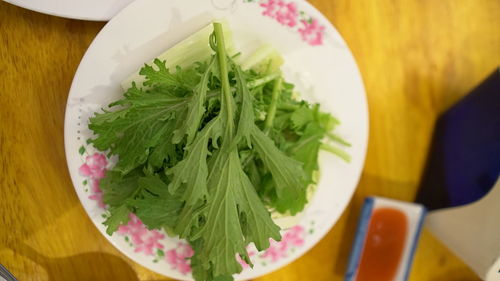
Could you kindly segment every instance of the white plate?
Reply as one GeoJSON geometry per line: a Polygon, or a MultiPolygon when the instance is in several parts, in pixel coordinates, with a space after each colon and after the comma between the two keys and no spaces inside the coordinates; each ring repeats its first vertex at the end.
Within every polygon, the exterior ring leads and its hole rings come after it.
{"type": "Polygon", "coordinates": [[[9,3],[31,10],[51,15],[69,18],[86,20],[105,21],[110,19],[122,9],[134,0],[3,0],[9,3]]]}
{"type": "MultiPolygon", "coordinates": [[[[101,21],[108,21],[121,10],[134,0],[3,0],[14,5],[38,12],[56,16],[75,19],[101,21]]],[[[218,0],[210,0],[215,4],[224,3],[224,1],[218,0]]],[[[306,0],[297,0],[301,2],[306,0]]]]}
{"type": "Polygon", "coordinates": [[[126,255],[138,263],[161,274],[178,279],[190,280],[189,265],[184,258],[192,253],[180,240],[167,237],[157,231],[147,232],[139,221],[134,220],[111,237],[105,234],[102,216],[104,209],[97,203],[99,196],[98,183],[104,169],[108,168],[113,159],[106,159],[85,142],[92,134],[87,128],[88,119],[94,112],[122,96],[120,82],[142,65],[181,40],[217,18],[226,18],[231,27],[237,49],[245,53],[263,42],[270,43],[280,51],[285,61],[283,68],[287,80],[296,84],[297,88],[307,100],[320,103],[323,110],[331,112],[343,122],[336,131],[353,145],[346,150],[352,157],[351,163],[347,163],[328,153],[320,154],[321,178],[317,190],[298,225],[286,231],[283,236],[283,242],[273,243],[271,248],[263,253],[256,253],[250,249],[255,266],[253,270],[247,268],[236,278],[243,279],[254,278],[278,269],[301,256],[321,239],[336,222],[348,203],[358,182],[363,165],[367,146],[368,118],[367,105],[362,80],[351,53],[339,34],[323,15],[305,1],[285,1],[286,6],[275,6],[283,1],[264,0],[204,1],[168,0],[139,0],[132,3],[109,22],[97,36],[85,55],[74,78],[67,103],[65,126],[65,148],[70,173],[77,193],[90,218],[107,239],[126,255]]]}

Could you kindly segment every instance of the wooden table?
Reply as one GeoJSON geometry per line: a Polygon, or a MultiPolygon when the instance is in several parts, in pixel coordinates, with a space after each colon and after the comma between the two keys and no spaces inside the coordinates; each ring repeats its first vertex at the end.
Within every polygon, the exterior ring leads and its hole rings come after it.
{"type": "MultiPolygon", "coordinates": [[[[256,280],[311,280],[311,272],[315,280],[342,280],[362,200],[366,195],[378,195],[410,201],[414,198],[425,160],[434,122],[438,114],[451,105],[478,83],[500,63],[500,0],[412,0],[400,1],[378,0],[315,0],[311,3],[320,10],[334,23],[349,45],[357,61],[365,83],[370,111],[370,139],[365,168],[357,191],[351,203],[337,224],[321,242],[304,256],[283,269],[256,280]]],[[[67,94],[75,71],[85,51],[104,23],[64,19],[36,13],[1,2],[0,7],[0,178],[1,187],[0,208],[0,262],[21,280],[169,280],[131,261],[114,248],[96,229],[86,215],[73,189],[66,166],[63,143],[63,121],[67,94]]],[[[417,251],[410,281],[477,280],[477,276],[425,229],[417,251]]]]}

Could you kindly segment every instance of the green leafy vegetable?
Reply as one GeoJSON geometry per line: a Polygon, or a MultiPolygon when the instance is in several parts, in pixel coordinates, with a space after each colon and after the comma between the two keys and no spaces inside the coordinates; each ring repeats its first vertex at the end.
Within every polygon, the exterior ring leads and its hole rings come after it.
{"type": "Polygon", "coordinates": [[[346,146],[345,140],[331,132],[338,123],[332,116],[319,111],[319,107],[293,98],[293,85],[286,82],[278,71],[279,62],[273,61],[277,53],[267,48],[245,65],[256,65],[256,69],[244,70],[227,53],[223,29],[219,23],[214,23],[213,32],[208,41],[214,53],[210,59],[172,70],[166,67],[166,62],[157,59],[140,70],[142,85],[133,84],[120,99],[90,119],[89,127],[96,136],[88,141],[96,148],[120,159],[101,182],[104,203],[109,206],[105,223],[108,234],[112,234],[119,226],[128,222],[129,214],[134,212],[149,229],[166,229],[189,242],[195,251],[191,264],[195,280],[232,280],[230,276],[243,270],[236,258],[237,254],[251,266],[246,246],[252,242],[260,251],[269,247],[269,239],[280,240],[280,229],[271,218],[269,209],[293,215],[303,210],[307,202],[307,187],[315,183],[313,173],[319,169],[317,161],[319,150],[323,148],[347,159],[348,155],[331,142],[346,146]],[[331,140],[325,144],[325,137],[331,140]]]}

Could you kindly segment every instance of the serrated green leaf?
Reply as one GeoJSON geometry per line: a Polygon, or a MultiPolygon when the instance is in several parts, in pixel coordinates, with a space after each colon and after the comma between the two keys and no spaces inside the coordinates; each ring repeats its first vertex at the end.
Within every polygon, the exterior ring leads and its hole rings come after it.
{"type": "Polygon", "coordinates": [[[306,198],[306,187],[304,183],[305,176],[302,167],[302,163],[287,156],[275,146],[271,139],[268,138],[258,127],[254,126],[252,133],[252,143],[259,156],[272,175],[274,183],[276,187],[276,193],[278,197],[287,202],[290,208],[286,208],[287,205],[283,205],[282,208],[287,209],[292,213],[292,215],[303,209],[306,202],[304,199],[306,198]]]}
{"type": "Polygon", "coordinates": [[[102,223],[107,226],[106,232],[108,235],[112,235],[117,229],[118,231],[119,226],[122,225],[126,224],[129,220],[129,216],[130,212],[129,208],[125,205],[122,205],[118,207],[110,207],[108,211],[109,213],[109,217],[108,215],[107,219],[102,223]]]}
{"type": "Polygon", "coordinates": [[[183,139],[186,134],[187,137],[187,144],[190,144],[194,138],[196,132],[198,131],[201,119],[205,111],[205,107],[204,105],[208,88],[207,84],[210,76],[212,72],[213,67],[215,63],[215,57],[213,57],[203,75],[201,80],[198,85],[194,89],[194,94],[191,98],[187,106],[186,114],[180,127],[174,131],[174,135],[172,139],[172,143],[179,143],[183,139]]]}
{"type": "Polygon", "coordinates": [[[140,177],[138,180],[138,186],[143,190],[147,190],[150,195],[158,197],[162,197],[173,196],[169,193],[168,189],[168,185],[161,179],[159,175],[146,175],[148,176],[140,177]]]}
{"type": "Polygon", "coordinates": [[[100,180],[100,187],[103,192],[103,202],[112,207],[116,207],[122,205],[127,200],[131,198],[135,194],[137,194],[137,189],[139,188],[138,181],[142,173],[138,170],[136,170],[123,177],[120,172],[114,171],[107,171],[105,177],[100,180]]]}
{"type": "Polygon", "coordinates": [[[280,229],[272,220],[269,211],[264,206],[257,194],[254,187],[240,165],[235,153],[231,154],[234,165],[232,173],[239,174],[238,182],[239,188],[235,189],[237,196],[237,202],[240,214],[244,219],[245,222],[242,227],[245,238],[245,243],[253,242],[259,251],[267,249],[269,246],[269,238],[279,241],[281,240],[280,229]]]}
{"type": "Polygon", "coordinates": [[[240,254],[245,261],[249,259],[246,252],[243,231],[239,221],[239,214],[237,206],[238,200],[237,188],[241,188],[238,182],[239,178],[238,174],[232,174],[235,163],[234,157],[229,157],[228,153],[219,153],[214,163],[209,180],[209,185],[213,193],[207,208],[206,222],[204,226],[200,231],[193,239],[203,239],[203,245],[198,254],[203,258],[203,268],[213,267],[213,276],[225,275],[229,275],[240,272],[242,268],[236,259],[236,254],[240,254]],[[224,237],[223,241],[220,237],[224,237]]]}
{"type": "Polygon", "coordinates": [[[179,76],[174,74],[165,66],[165,62],[158,59],[155,59],[153,62],[154,65],[145,64],[141,70],[140,70],[139,74],[145,76],[145,80],[143,84],[145,86],[166,86],[169,88],[176,87],[181,88],[185,88],[187,85],[183,83],[183,79],[179,79],[179,76]]]}
{"type": "Polygon", "coordinates": [[[157,175],[147,175],[147,176],[139,178],[138,182],[141,192],[140,196],[128,201],[128,204],[134,207],[136,214],[149,229],[159,229],[165,227],[175,227],[181,208],[183,204],[178,194],[171,194],[168,190],[168,185],[157,175]]]}
{"type": "Polygon", "coordinates": [[[136,208],[135,213],[148,228],[149,229],[160,229],[163,227],[173,227],[176,225],[179,213],[183,203],[177,198],[173,196],[162,196],[158,197],[154,196],[147,196],[140,199],[136,199],[129,203],[136,208]]]}
{"type": "Polygon", "coordinates": [[[184,194],[181,200],[186,201],[186,205],[195,205],[199,199],[201,199],[207,195],[207,183],[208,169],[207,164],[208,146],[208,142],[213,136],[218,127],[219,120],[216,119],[207,124],[203,130],[198,133],[193,143],[186,148],[187,152],[187,156],[174,167],[166,171],[166,175],[172,175],[172,180],[169,186],[170,193],[176,192],[182,185],[185,185],[184,194]]]}
{"type": "Polygon", "coordinates": [[[293,158],[303,163],[303,169],[309,183],[312,183],[312,173],[319,169],[318,162],[318,156],[322,140],[325,134],[325,130],[321,128],[315,123],[309,123],[306,127],[301,136],[290,148],[290,152],[293,156],[293,158]]]}
{"type": "Polygon", "coordinates": [[[241,140],[245,140],[248,147],[251,147],[251,139],[250,137],[251,129],[254,125],[254,116],[252,102],[252,97],[247,86],[246,78],[243,72],[239,66],[234,66],[235,71],[236,85],[239,96],[241,96],[241,106],[237,132],[235,137],[235,141],[237,144],[241,140]]]}
{"type": "Polygon", "coordinates": [[[179,215],[178,219],[177,224],[174,229],[174,232],[179,235],[180,238],[188,239],[191,240],[192,235],[197,232],[201,228],[202,224],[201,218],[203,218],[204,211],[206,210],[206,204],[200,201],[194,205],[187,205],[183,207],[179,215]]]}
{"type": "Polygon", "coordinates": [[[250,181],[242,169],[236,150],[226,153],[221,152],[216,155],[209,179],[209,185],[214,193],[208,204],[205,226],[200,231],[195,238],[203,239],[204,243],[200,255],[209,259],[204,262],[204,266],[212,266],[214,276],[226,275],[238,272],[241,268],[235,257],[238,253],[248,264],[252,264],[244,246],[253,241],[259,250],[269,247],[269,238],[280,240],[279,228],[271,219],[270,214],[258,197],[250,181]],[[224,233],[225,243],[220,243],[220,238],[216,233],[224,233]],[[244,217],[244,224],[239,220],[244,217]]]}
{"type": "Polygon", "coordinates": [[[112,207],[116,207],[121,205],[139,191],[136,190],[139,188],[138,181],[142,173],[138,170],[136,170],[123,177],[120,172],[114,171],[107,171],[105,177],[100,180],[100,187],[103,192],[103,202],[112,207]]]}
{"type": "Polygon", "coordinates": [[[173,166],[183,157],[182,153],[179,153],[176,145],[173,145],[172,140],[173,135],[172,132],[175,128],[175,122],[169,122],[164,126],[167,126],[164,131],[164,134],[160,136],[156,146],[150,149],[150,152],[148,160],[148,164],[154,169],[159,169],[163,167],[167,162],[169,166],[173,166]]]}
{"type": "Polygon", "coordinates": [[[131,96],[141,95],[143,100],[148,100],[148,102],[136,102],[127,97],[123,101],[123,103],[129,103],[129,107],[113,112],[108,112],[100,113],[90,119],[89,127],[98,136],[90,141],[96,148],[102,151],[110,150],[110,154],[119,155],[120,159],[114,169],[125,175],[137,167],[145,163],[154,147],[158,146],[163,137],[168,134],[173,122],[169,119],[179,110],[181,110],[187,105],[187,99],[183,98],[176,98],[166,95],[160,103],[157,98],[141,91],[128,90],[134,92],[131,96]],[[149,102],[149,98],[153,98],[155,106],[151,106],[149,102]]]}

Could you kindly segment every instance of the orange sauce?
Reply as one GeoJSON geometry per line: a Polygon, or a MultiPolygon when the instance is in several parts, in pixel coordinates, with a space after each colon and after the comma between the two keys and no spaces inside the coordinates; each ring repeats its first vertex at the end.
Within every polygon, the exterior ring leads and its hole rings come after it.
{"type": "Polygon", "coordinates": [[[397,272],[403,252],[408,230],[408,223],[406,215],[402,211],[392,208],[377,208],[372,214],[369,225],[366,239],[356,280],[359,281],[389,281],[393,280],[397,272]]]}

